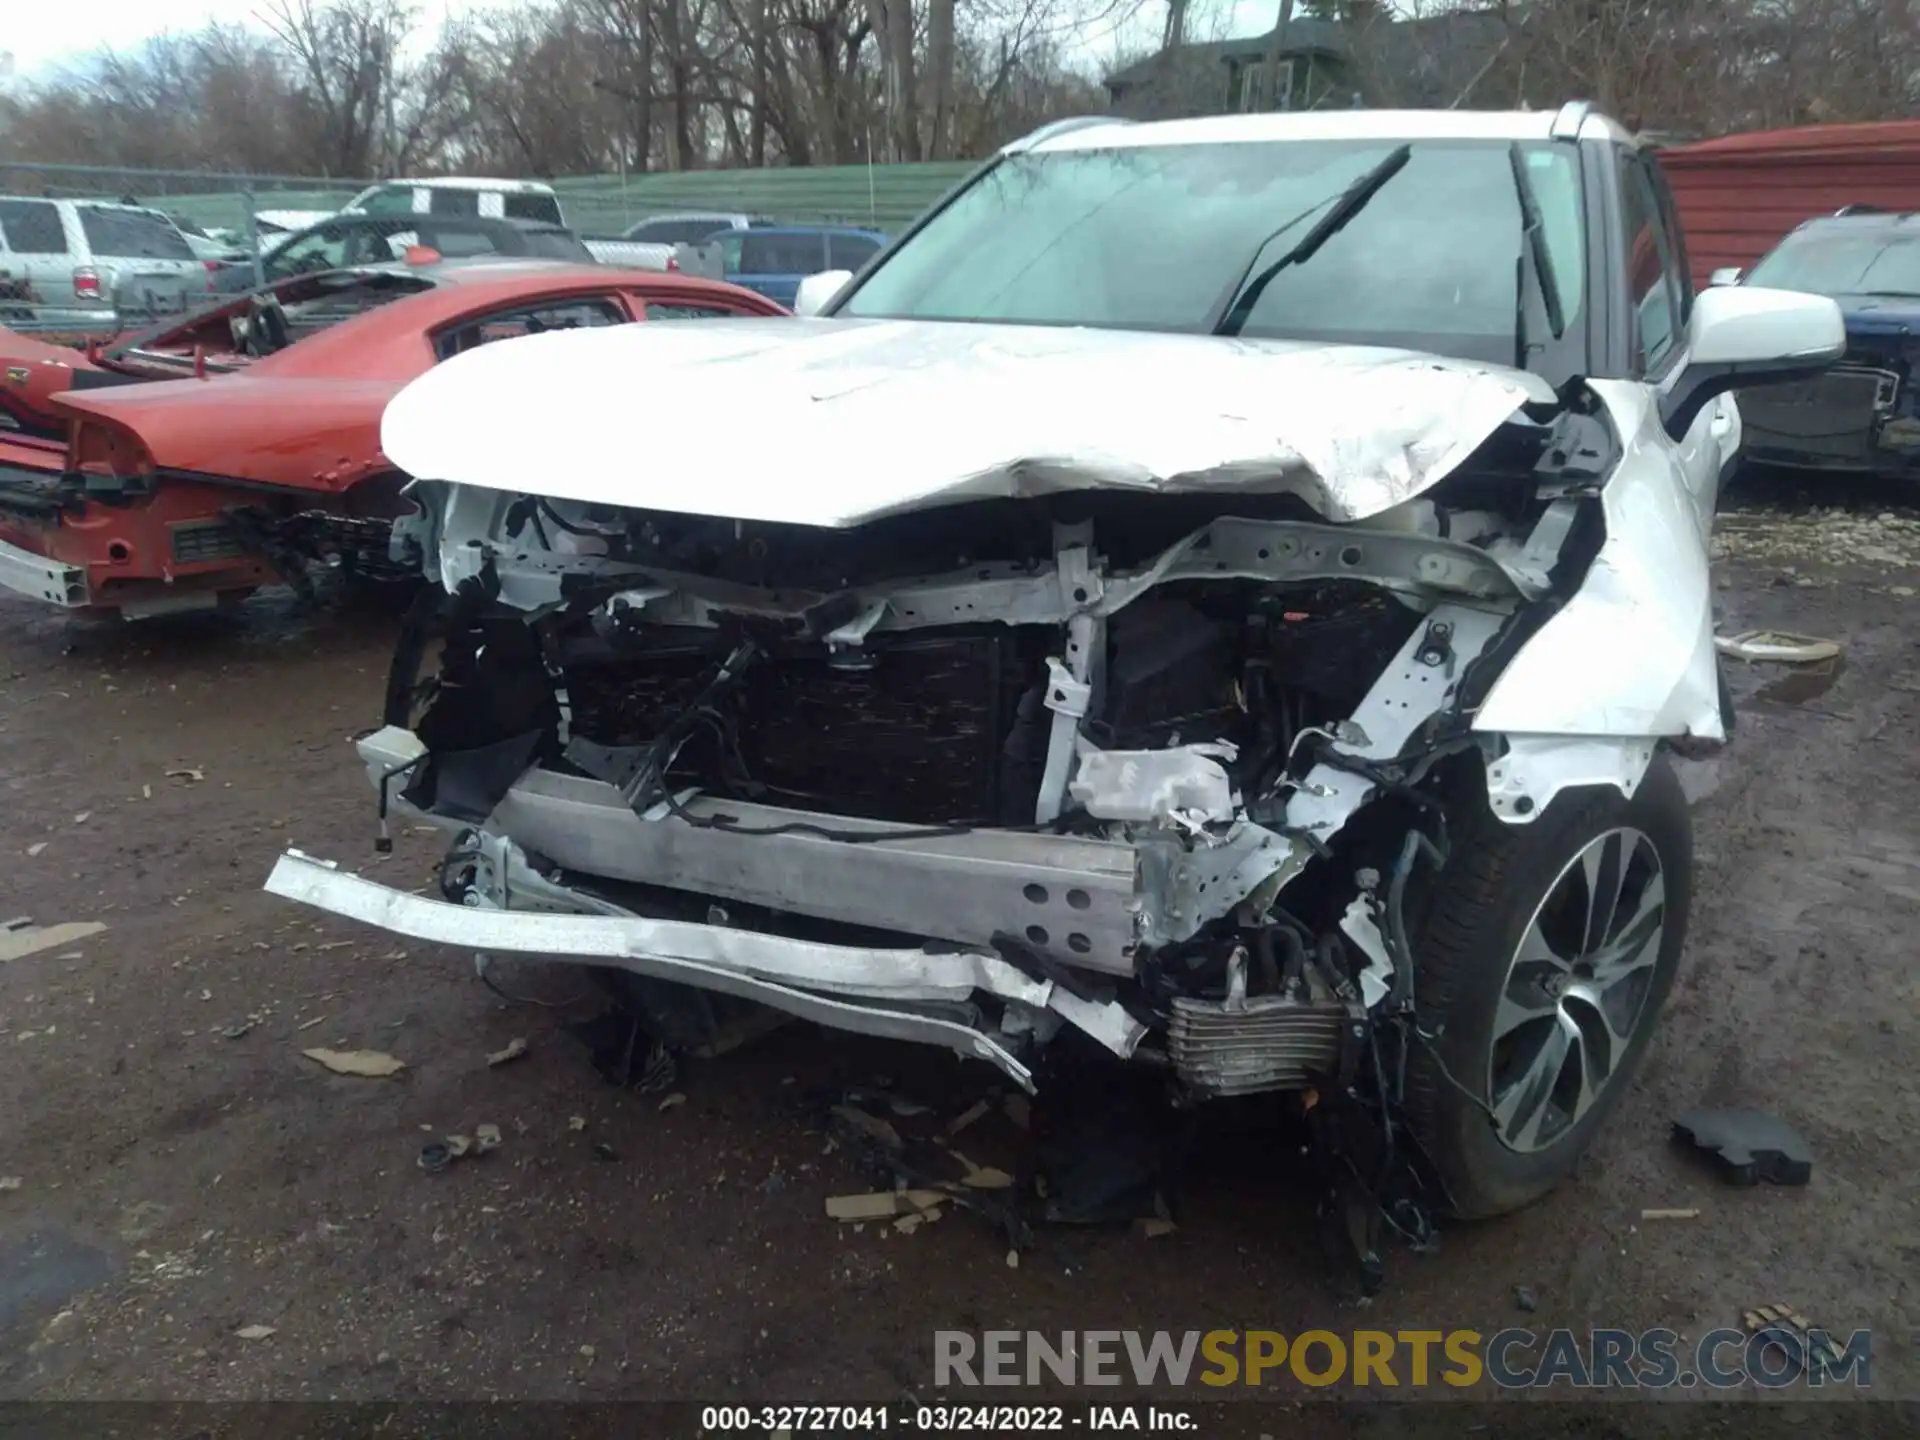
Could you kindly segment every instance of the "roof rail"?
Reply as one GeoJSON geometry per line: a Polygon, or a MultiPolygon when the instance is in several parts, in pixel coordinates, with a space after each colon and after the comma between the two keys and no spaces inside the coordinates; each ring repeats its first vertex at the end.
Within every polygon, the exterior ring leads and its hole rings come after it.
{"type": "Polygon", "coordinates": [[[1858,215],[1868,215],[1889,213],[1883,207],[1864,203],[1853,203],[1841,207],[1833,213],[1835,217],[1844,217],[1858,215]]]}
{"type": "Polygon", "coordinates": [[[1023,152],[1056,137],[1089,128],[1105,125],[1127,125],[1135,122],[1118,117],[1098,115],[1084,115],[1064,118],[1044,125],[1003,147],[1003,153],[1016,153],[1023,152]]]}
{"type": "Polygon", "coordinates": [[[1593,103],[1585,100],[1573,100],[1565,103],[1558,111],[1550,129],[1550,137],[1556,140],[1576,140],[1585,121],[1593,112],[1593,103]]]}

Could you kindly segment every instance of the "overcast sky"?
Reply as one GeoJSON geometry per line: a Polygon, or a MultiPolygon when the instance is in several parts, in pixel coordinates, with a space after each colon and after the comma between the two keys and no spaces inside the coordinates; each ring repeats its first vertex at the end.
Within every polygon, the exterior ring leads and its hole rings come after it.
{"type": "MultiPolygon", "coordinates": [[[[189,33],[212,21],[256,24],[265,0],[85,0],[74,13],[48,0],[0,0],[6,18],[0,24],[0,57],[11,52],[15,77],[36,80],[88,56],[105,42],[124,52],[163,32],[189,33]]],[[[1272,27],[1277,7],[1275,0],[1201,0],[1193,6],[1192,32],[1196,38],[1258,34],[1272,27]]],[[[1146,0],[1142,15],[1117,39],[1126,46],[1153,43],[1165,12],[1160,0],[1146,0]]],[[[424,31],[430,31],[448,14],[499,4],[502,0],[417,0],[424,31]]],[[[1093,69],[1112,57],[1118,47],[1111,26],[1086,36],[1084,60],[1093,69]]]]}

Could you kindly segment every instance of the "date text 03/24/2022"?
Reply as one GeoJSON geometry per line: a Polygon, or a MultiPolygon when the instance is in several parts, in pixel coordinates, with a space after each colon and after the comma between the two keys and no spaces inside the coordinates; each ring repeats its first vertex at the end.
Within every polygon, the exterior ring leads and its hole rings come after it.
{"type": "Polygon", "coordinates": [[[701,1433],[750,1432],[792,1436],[818,1431],[840,1434],[863,1432],[1015,1434],[1019,1433],[1129,1431],[1190,1434],[1198,1428],[1193,1414],[1179,1407],[1123,1404],[1071,1406],[938,1404],[903,1408],[897,1413],[888,1406],[711,1406],[701,1410],[701,1433]]]}

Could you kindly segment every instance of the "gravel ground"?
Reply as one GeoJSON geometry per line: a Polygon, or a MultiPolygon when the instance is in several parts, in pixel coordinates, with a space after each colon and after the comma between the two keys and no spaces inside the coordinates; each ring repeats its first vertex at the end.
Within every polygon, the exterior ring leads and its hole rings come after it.
{"type": "Polygon", "coordinates": [[[931,1051],[833,1039],[799,1025],[681,1075],[676,1105],[600,1082],[564,1025],[599,1008],[570,973],[511,967],[501,986],[544,1004],[508,1003],[476,980],[469,958],[314,919],[258,889],[278,850],[291,844],[407,887],[428,883],[437,846],[405,831],[390,858],[372,854],[372,802],[346,740],[375,717],[393,621],[373,615],[300,618],[282,596],[256,599],[238,624],[79,625],[17,603],[0,607],[0,917],[104,922],[104,933],[0,968],[0,1172],[21,1182],[0,1197],[0,1398],[892,1399],[929,1386],[935,1328],[1332,1328],[1670,1327],[1692,1336],[1784,1299],[1833,1330],[1873,1329],[1877,1393],[1920,1397],[1920,1231],[1914,927],[1920,915],[1919,517],[1885,498],[1758,483],[1720,529],[1722,628],[1781,627],[1843,640],[1846,663],[1822,694],[1780,687],[1777,667],[1738,669],[1739,743],[1687,777],[1697,800],[1699,886],[1685,967],[1646,1068],[1573,1181],[1523,1215],[1446,1231],[1438,1254],[1391,1253],[1388,1291],[1363,1312],[1330,1288],[1290,1151],[1233,1119],[1202,1132],[1173,1233],[1047,1228],[1016,1269],[988,1228],[963,1214],[911,1233],[840,1230],[822,1216],[824,1196],[866,1187],[860,1169],[819,1128],[813,1093],[884,1074],[946,1114],[992,1089],[993,1073],[931,1051]],[[1668,1147],[1668,1117],[1698,1104],[1765,1107],[1800,1127],[1818,1156],[1809,1188],[1730,1190],[1668,1147]],[[408,1065],[391,1080],[334,1076],[300,1054],[311,1046],[386,1050],[408,1065]],[[415,1165],[423,1141],[498,1125],[501,1147],[432,1176],[415,1165]],[[1698,1220],[1642,1223],[1642,1207],[1699,1207],[1698,1220]],[[495,1069],[486,1058],[518,1037],[530,1053],[495,1069]],[[1536,1313],[1516,1309],[1517,1285],[1537,1293],[1536,1313]]]}

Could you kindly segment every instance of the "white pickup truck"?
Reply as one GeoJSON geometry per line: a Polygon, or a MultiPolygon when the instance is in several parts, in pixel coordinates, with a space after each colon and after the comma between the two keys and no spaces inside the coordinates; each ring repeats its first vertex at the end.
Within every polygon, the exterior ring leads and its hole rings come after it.
{"type": "MultiPolygon", "coordinates": [[[[539,221],[567,225],[557,192],[545,182],[488,178],[445,177],[430,179],[395,179],[366,188],[343,207],[348,213],[459,215],[539,221]]],[[[666,271],[674,246],[583,236],[582,240],[600,263],[635,269],[666,271]]]]}

